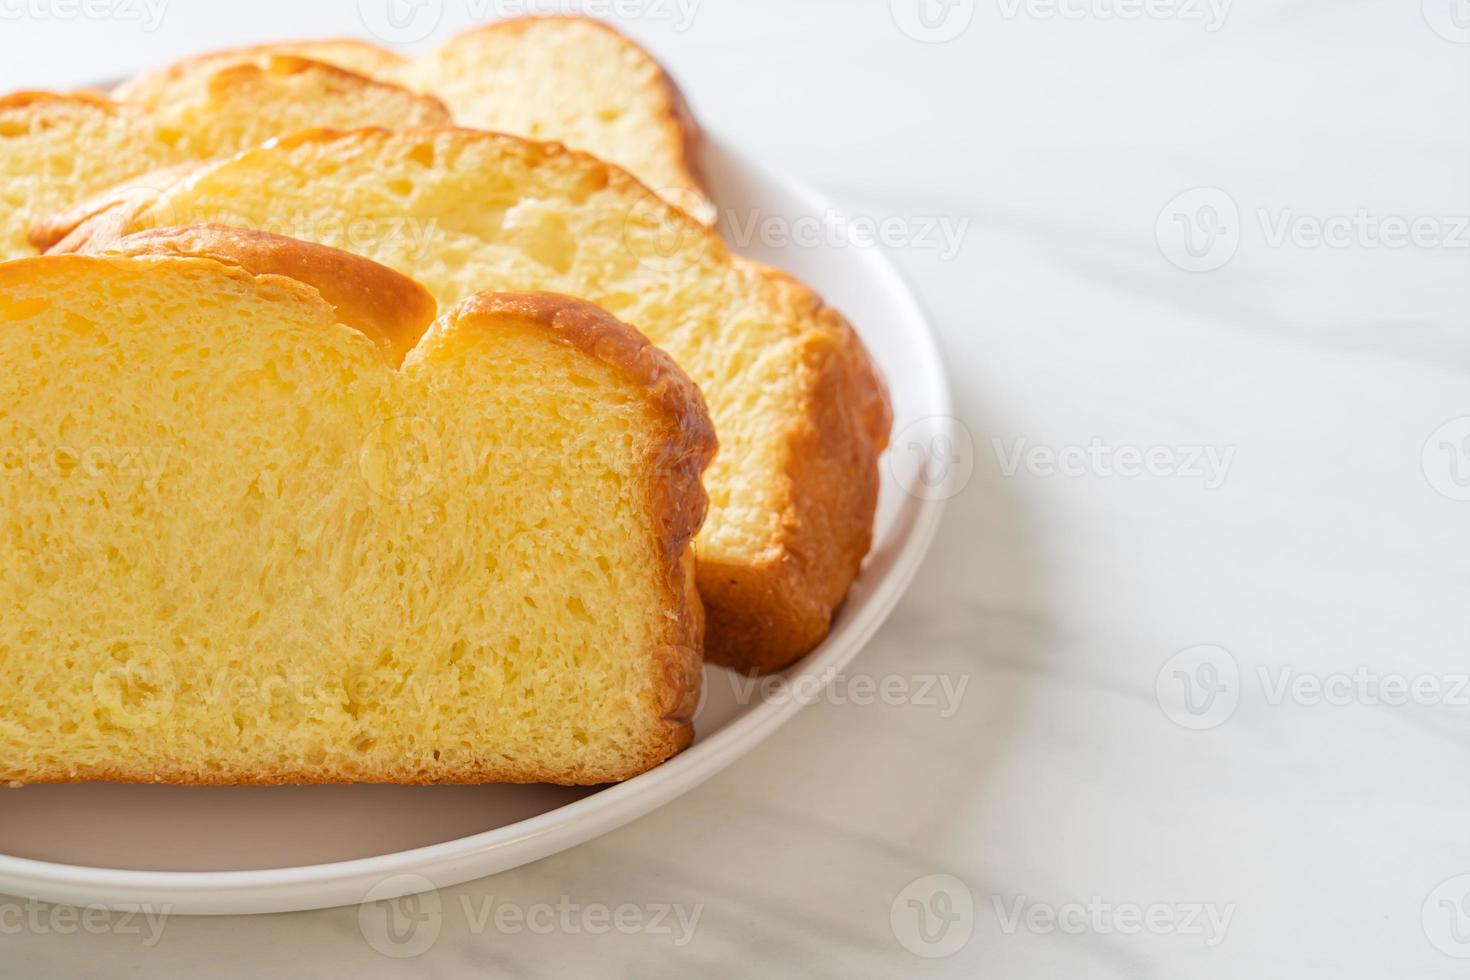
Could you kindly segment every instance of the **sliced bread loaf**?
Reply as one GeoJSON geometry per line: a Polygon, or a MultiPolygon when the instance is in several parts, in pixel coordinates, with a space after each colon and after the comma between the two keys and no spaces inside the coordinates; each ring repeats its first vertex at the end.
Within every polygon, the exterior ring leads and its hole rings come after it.
{"type": "Polygon", "coordinates": [[[156,109],[171,106],[197,84],[197,78],[229,65],[256,64],[276,53],[316,59],[434,94],[447,104],[458,125],[562,143],[617,164],[701,222],[712,225],[718,216],[699,179],[697,157],[699,127],[672,78],[643,48],[613,28],[597,20],[574,16],[525,17],[498,21],[466,32],[415,61],[373,45],[351,41],[296,42],[215,52],[149,72],[122,84],[112,95],[119,100],[156,109]]]}
{"type": "Polygon", "coordinates": [[[700,589],[709,613],[709,658],[748,672],[784,667],[822,640],[869,547],[878,486],[877,460],[887,441],[891,418],[885,391],[858,337],[840,314],[791,277],[735,257],[718,237],[614,167],[562,147],[476,131],[442,130],[298,134],[194,172],[189,179],[71,226],[97,208],[86,206],[47,229],[62,251],[104,247],[118,234],[173,223],[213,222],[269,230],[287,227],[327,244],[351,247],[422,282],[446,306],[483,288],[547,290],[583,297],[637,327],[672,355],[699,385],[710,408],[723,447],[706,480],[711,496],[711,516],[698,542],[700,589]],[[314,214],[315,228],[302,229],[299,214],[314,214]]]}
{"type": "Polygon", "coordinates": [[[36,218],[125,180],[169,166],[233,153],[280,134],[314,126],[423,126],[448,122],[447,110],[436,99],[325,64],[289,56],[270,56],[260,64],[234,64],[192,77],[166,106],[150,109],[91,95],[23,92],[0,99],[0,260],[36,254],[26,235],[36,218]]]}
{"type": "Polygon", "coordinates": [[[192,229],[119,242],[113,255],[29,258],[0,264],[0,518],[6,537],[0,582],[0,782],[111,780],[197,784],[543,781],[586,785],[625,778],[657,764],[688,744],[698,691],[701,620],[689,545],[706,507],[698,477],[714,446],[699,393],[671,360],[629,327],[584,302],[545,294],[472,296],[426,329],[425,295],[412,283],[370,261],[313,245],[238,232],[192,229]]]}

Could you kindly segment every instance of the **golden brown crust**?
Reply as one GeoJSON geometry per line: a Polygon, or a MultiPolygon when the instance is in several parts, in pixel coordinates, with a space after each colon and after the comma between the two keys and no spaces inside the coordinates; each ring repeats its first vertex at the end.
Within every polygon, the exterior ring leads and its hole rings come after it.
{"type": "MultiPolygon", "coordinates": [[[[716,451],[716,435],[702,395],[697,386],[666,352],[652,344],[642,333],[592,303],[560,294],[541,292],[483,292],[463,300],[447,316],[452,323],[473,316],[515,316],[549,330],[559,342],[574,346],[617,370],[631,382],[646,388],[651,398],[680,434],[677,448],[681,474],[692,475],[694,485],[716,451]]],[[[705,503],[695,511],[681,515],[674,532],[675,537],[691,538],[703,520],[705,503]]]]}
{"type": "Polygon", "coordinates": [[[130,235],[107,246],[103,254],[125,256],[154,256],[211,258],[258,275],[279,275],[313,286],[336,311],[339,321],[362,332],[379,347],[390,366],[398,367],[437,317],[437,304],[431,294],[418,282],[364,257],[338,249],[263,232],[212,225],[156,229],[130,235]]]}
{"type": "Polygon", "coordinates": [[[25,785],[66,784],[100,781],[133,784],[158,784],[200,786],[335,785],[361,783],[407,785],[554,784],[568,786],[591,786],[624,781],[655,767],[688,746],[689,738],[672,737],[656,749],[614,767],[586,768],[575,772],[547,767],[535,771],[526,766],[514,771],[487,765],[465,765],[443,770],[385,771],[379,768],[334,766],[328,770],[290,764],[209,770],[180,767],[146,770],[121,766],[36,768],[23,773],[0,775],[0,787],[20,788],[25,785]]]}
{"type": "Polygon", "coordinates": [[[681,170],[700,196],[700,200],[672,202],[684,209],[689,215],[706,227],[714,228],[719,220],[719,210],[713,198],[702,156],[705,140],[704,131],[686,97],[670,75],[660,67],[660,77],[670,105],[671,125],[678,130],[681,148],[681,155],[678,162],[681,170]]]}
{"type": "MultiPolygon", "coordinates": [[[[8,282],[22,282],[44,271],[56,269],[55,256],[27,256],[0,263],[0,284],[8,282]]],[[[236,281],[245,282],[262,278],[238,265],[205,256],[180,258],[178,267],[208,267],[216,274],[226,276],[236,281]]],[[[325,314],[331,312],[325,301],[313,287],[299,281],[285,277],[275,277],[272,283],[279,289],[283,289],[298,297],[304,302],[319,304],[325,314]]],[[[114,265],[120,261],[127,262],[128,256],[85,255],[61,257],[67,261],[87,265],[114,265]]]]}
{"type": "Polygon", "coordinates": [[[222,787],[367,784],[418,785],[550,784],[568,786],[595,786],[625,781],[654,767],[681,751],[689,742],[668,741],[672,748],[656,756],[652,753],[625,766],[589,769],[574,773],[548,768],[533,772],[522,769],[516,773],[490,766],[460,766],[455,769],[386,773],[380,769],[334,768],[328,773],[318,769],[289,765],[208,771],[181,767],[154,769],[146,772],[120,767],[38,768],[21,774],[22,778],[0,777],[0,789],[19,789],[29,785],[48,785],[105,782],[141,785],[168,785],[222,787]]]}
{"type": "Polygon", "coordinates": [[[0,97],[0,111],[29,108],[44,103],[69,103],[102,110],[108,114],[115,114],[122,110],[117,103],[102,94],[87,90],[80,90],[66,93],[30,90],[11,93],[0,97]]]}
{"type": "Polygon", "coordinates": [[[807,378],[805,405],[783,448],[785,476],[792,490],[771,559],[756,565],[737,566],[702,560],[698,579],[710,621],[706,657],[712,662],[754,675],[779,670],[810,651],[828,634],[833,616],[853,582],[870,547],[879,483],[878,459],[887,445],[893,416],[885,386],[862,343],[848,322],[807,287],[781,273],[767,269],[784,286],[790,302],[806,308],[805,315],[820,326],[803,338],[800,369],[807,378]]]}
{"type": "Polygon", "coordinates": [[[376,89],[395,94],[415,102],[422,118],[417,125],[450,125],[454,120],[445,104],[434,95],[413,92],[390,81],[364,75],[336,65],[291,54],[272,53],[261,56],[260,62],[246,61],[224,63],[207,77],[206,84],[210,95],[220,94],[260,78],[309,74],[317,75],[334,90],[376,89]]]}
{"type": "Polygon", "coordinates": [[[680,149],[675,164],[695,193],[691,196],[686,188],[660,188],[655,190],[662,198],[683,210],[702,225],[712,227],[718,219],[718,212],[712,200],[700,160],[703,132],[684,94],[671,75],[650,52],[610,24],[590,17],[565,14],[561,15],[523,15],[471,28],[447,42],[444,47],[450,47],[460,40],[484,33],[523,35],[536,27],[550,23],[581,26],[597,30],[614,39],[626,51],[650,68],[658,81],[662,103],[659,114],[664,118],[663,128],[680,149]]]}
{"type": "Polygon", "coordinates": [[[400,68],[408,63],[408,59],[388,49],[359,39],[343,38],[333,38],[311,41],[257,44],[213,51],[179,60],[163,67],[143,72],[119,84],[111,93],[112,98],[120,102],[146,101],[151,91],[160,86],[213,64],[277,56],[295,57],[315,63],[330,64],[319,58],[307,58],[297,53],[301,50],[329,46],[342,46],[368,52],[385,63],[400,68]]]}
{"type": "Polygon", "coordinates": [[[669,356],[632,327],[591,303],[552,293],[480,293],[461,302],[445,318],[450,325],[472,325],[474,320],[511,318],[549,331],[557,342],[572,346],[613,368],[633,384],[645,389],[650,402],[666,420],[665,438],[651,450],[650,508],[659,534],[661,557],[666,570],[669,602],[674,610],[661,645],[651,653],[656,665],[656,708],[667,735],[659,762],[687,746],[693,737],[692,721],[699,697],[704,636],[704,613],[697,586],[692,543],[704,520],[709,502],[701,478],[718,449],[715,431],[699,389],[669,356]]]}

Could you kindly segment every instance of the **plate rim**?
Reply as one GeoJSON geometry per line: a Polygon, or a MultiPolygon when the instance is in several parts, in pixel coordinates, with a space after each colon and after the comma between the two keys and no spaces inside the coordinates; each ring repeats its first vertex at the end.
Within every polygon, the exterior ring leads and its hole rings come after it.
{"type": "MultiPolygon", "coordinates": [[[[0,853],[0,892],[42,900],[119,909],[162,908],[172,915],[260,914],[338,907],[362,901],[370,889],[375,899],[390,899],[486,877],[541,858],[609,832],[659,808],[718,773],[778,730],[813,699],[788,698],[763,701],[710,736],[650,771],[535,816],[467,836],[383,854],[324,863],[226,871],[183,871],[110,868],[45,861],[0,853]],[[473,859],[523,844],[521,858],[495,868],[466,869],[473,859]]],[[[934,539],[946,501],[909,496],[913,506],[886,577],[864,607],[786,674],[790,678],[817,677],[821,691],[862,651],[910,587],[934,539]]],[[[912,288],[883,248],[876,247],[855,252],[904,314],[916,372],[926,378],[926,417],[949,420],[954,414],[951,388],[930,317],[912,288]]],[[[832,200],[799,177],[755,160],[716,135],[706,134],[706,142],[744,170],[781,186],[812,213],[845,213],[832,200]]]]}

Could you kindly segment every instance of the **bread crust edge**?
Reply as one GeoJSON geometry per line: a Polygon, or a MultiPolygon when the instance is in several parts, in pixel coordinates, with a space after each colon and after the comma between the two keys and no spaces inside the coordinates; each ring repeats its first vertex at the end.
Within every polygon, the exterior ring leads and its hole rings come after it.
{"type": "MultiPolygon", "coordinates": [[[[231,47],[189,56],[160,67],[143,71],[115,86],[109,94],[116,102],[133,105],[149,105],[148,100],[140,98],[139,93],[146,93],[151,85],[171,81],[197,69],[205,68],[216,61],[223,67],[233,60],[245,61],[259,57],[284,56],[321,64],[357,75],[361,73],[299,54],[290,49],[304,45],[340,45],[370,50],[400,70],[411,60],[381,45],[355,38],[335,37],[314,40],[271,42],[231,47]]],[[[362,76],[378,82],[397,84],[397,78],[362,76]]]]}
{"type": "MultiPolygon", "coordinates": [[[[438,316],[437,302],[422,284],[376,262],[347,251],[266,232],[208,224],[140,231],[111,243],[95,254],[132,257],[147,256],[207,258],[240,267],[251,274],[284,276],[314,287],[336,312],[340,322],[365,334],[382,352],[390,366],[397,368],[438,316]]],[[[85,247],[78,254],[93,254],[85,247]]]]}
{"type": "Polygon", "coordinates": [[[783,272],[749,262],[778,285],[798,314],[816,325],[801,341],[801,371],[805,379],[803,409],[785,439],[782,470],[787,483],[787,499],[770,557],[755,564],[733,565],[702,557],[699,584],[710,620],[706,657],[712,662],[746,674],[765,674],[787,667],[823,642],[870,549],[880,481],[879,460],[888,443],[893,415],[886,385],[856,331],[845,318],[808,287],[783,272]]]}
{"type": "Polygon", "coordinates": [[[653,70],[662,98],[661,114],[665,133],[678,148],[675,163],[691,189],[697,194],[698,200],[671,200],[669,195],[685,195],[685,188],[650,188],[667,202],[680,209],[706,228],[712,228],[718,222],[718,211],[711,197],[706,173],[700,159],[705,140],[704,133],[684,93],[670,73],[652,53],[614,26],[597,18],[568,14],[527,14],[492,22],[465,30],[441,46],[448,47],[465,38],[484,33],[524,33],[527,29],[551,22],[585,26],[602,32],[653,70]]]}

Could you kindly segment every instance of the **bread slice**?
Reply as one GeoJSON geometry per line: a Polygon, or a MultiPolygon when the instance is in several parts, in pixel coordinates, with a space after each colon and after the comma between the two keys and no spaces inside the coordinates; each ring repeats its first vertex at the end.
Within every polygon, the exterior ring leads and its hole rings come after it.
{"type": "Polygon", "coordinates": [[[518,17],[472,29],[408,65],[398,79],[416,90],[432,92],[445,101],[459,125],[561,143],[616,164],[705,225],[713,225],[718,213],[703,188],[696,157],[701,132],[687,103],[669,74],[643,48],[607,24],[583,16],[518,17]]]}
{"type": "Polygon", "coordinates": [[[59,251],[103,247],[117,234],[173,223],[211,222],[276,231],[287,216],[310,212],[317,220],[307,237],[357,250],[422,282],[446,306],[482,288],[546,290],[580,296],[641,329],[700,384],[723,446],[706,480],[713,509],[698,546],[700,589],[709,614],[708,656],[717,662],[754,673],[783,667],[822,640],[869,547],[878,487],[877,459],[887,442],[891,416],[883,386],[857,336],[841,315],[792,278],[736,257],[715,235],[614,167],[562,147],[476,131],[448,130],[300,133],[195,172],[186,181],[83,222],[56,221],[49,237],[71,233],[59,251]]]}
{"type": "Polygon", "coordinates": [[[526,16],[496,22],[468,31],[414,62],[374,45],[349,41],[299,42],[241,48],[199,56],[138,76],[112,93],[119,100],[156,109],[172,105],[198,78],[230,65],[256,64],[276,53],[311,58],[398,83],[443,98],[459,125],[563,143],[619,165],[702,223],[713,225],[718,215],[700,180],[697,157],[700,129],[674,81],[650,54],[620,32],[597,20],[575,16],[526,16]]]}
{"type": "Polygon", "coordinates": [[[316,126],[424,126],[448,122],[447,110],[435,99],[324,64],[288,56],[271,56],[259,64],[235,64],[190,77],[188,84],[179,86],[167,107],[147,109],[94,95],[23,92],[0,100],[0,260],[37,254],[26,235],[37,218],[128,179],[174,165],[230,154],[285,132],[316,126]]]}
{"type": "Polygon", "coordinates": [[[7,541],[0,572],[0,781],[108,780],[194,784],[551,782],[588,785],[631,777],[687,746],[698,692],[701,619],[689,545],[706,507],[698,475],[713,451],[713,433],[696,389],[667,356],[609,314],[574,299],[543,294],[471,296],[426,330],[423,291],[373,262],[306,243],[197,228],[119,242],[115,255],[28,258],[0,264],[0,466],[0,518],[7,541]]]}

